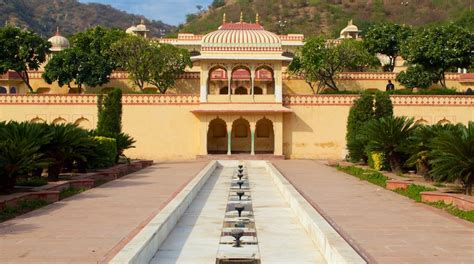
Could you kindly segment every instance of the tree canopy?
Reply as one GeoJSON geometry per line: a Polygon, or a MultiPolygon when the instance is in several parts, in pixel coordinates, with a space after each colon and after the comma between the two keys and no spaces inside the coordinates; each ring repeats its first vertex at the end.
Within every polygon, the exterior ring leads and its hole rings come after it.
{"type": "Polygon", "coordinates": [[[335,81],[337,74],[345,70],[355,70],[362,71],[369,67],[377,64],[378,60],[366,50],[360,42],[350,39],[344,40],[339,44],[331,44],[322,38],[312,38],[307,41],[294,58],[288,69],[291,74],[303,77],[314,93],[321,93],[324,89],[339,90],[335,81]]]}
{"type": "Polygon", "coordinates": [[[374,54],[377,53],[383,54],[389,57],[390,61],[389,64],[384,67],[384,70],[392,72],[395,66],[395,62],[396,58],[400,55],[400,48],[403,43],[413,34],[412,29],[408,26],[391,23],[380,23],[378,24],[374,24],[368,28],[363,42],[368,51],[374,54]]]}
{"type": "Polygon", "coordinates": [[[447,88],[445,80],[445,72],[451,70],[458,68],[469,68],[473,65],[474,59],[474,33],[453,24],[439,26],[422,28],[415,32],[414,36],[409,38],[406,44],[402,46],[402,55],[409,63],[423,66],[425,70],[433,73],[435,83],[439,81],[443,88],[447,88]]]}
{"type": "Polygon", "coordinates": [[[94,87],[109,83],[112,71],[118,68],[119,64],[116,57],[112,55],[111,45],[121,39],[126,37],[126,33],[118,29],[107,29],[99,26],[80,33],[73,36],[71,40],[71,48],[59,52],[55,54],[45,67],[45,72],[42,76],[48,84],[58,80],[59,86],[67,85],[71,88],[73,80],[76,85],[80,94],[83,85],[94,87]]]}
{"type": "Polygon", "coordinates": [[[51,44],[49,42],[33,32],[28,30],[23,30],[13,27],[7,26],[0,29],[0,72],[4,73],[10,70],[17,72],[18,74],[27,86],[30,92],[34,91],[30,85],[28,71],[38,70],[41,64],[45,62],[50,51],[51,44]]]}
{"type": "Polygon", "coordinates": [[[396,80],[405,87],[409,89],[418,88],[424,88],[422,89],[428,88],[432,85],[434,77],[431,72],[425,70],[423,66],[419,65],[410,65],[406,70],[401,72],[397,75],[396,80]]]}

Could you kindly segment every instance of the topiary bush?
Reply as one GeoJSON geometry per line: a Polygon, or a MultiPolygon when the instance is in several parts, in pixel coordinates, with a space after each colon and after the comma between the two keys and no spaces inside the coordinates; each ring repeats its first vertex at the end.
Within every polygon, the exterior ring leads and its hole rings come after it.
{"type": "Polygon", "coordinates": [[[122,129],[122,90],[117,88],[111,91],[106,95],[98,95],[98,114],[97,133],[103,136],[112,137],[120,133],[122,129]]]}
{"type": "Polygon", "coordinates": [[[349,152],[349,159],[354,162],[358,162],[363,160],[367,163],[368,158],[365,152],[365,147],[367,144],[367,139],[363,136],[362,132],[364,128],[365,124],[374,118],[373,101],[373,96],[368,94],[363,94],[361,97],[354,101],[354,103],[350,110],[347,123],[347,132],[346,136],[347,148],[349,152]]]}

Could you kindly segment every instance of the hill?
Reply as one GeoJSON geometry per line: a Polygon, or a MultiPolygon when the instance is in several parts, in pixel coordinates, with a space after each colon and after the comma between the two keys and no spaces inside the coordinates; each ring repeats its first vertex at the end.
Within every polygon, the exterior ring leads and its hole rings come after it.
{"type": "Polygon", "coordinates": [[[267,30],[279,33],[302,33],[306,35],[322,34],[332,37],[339,37],[339,31],[347,25],[348,20],[353,19],[355,24],[363,31],[372,23],[386,21],[409,24],[416,26],[443,22],[462,18],[472,22],[472,13],[470,9],[471,0],[419,0],[415,1],[383,0],[214,0],[207,11],[188,15],[187,22],[179,27],[179,32],[205,33],[216,29],[222,23],[222,15],[226,13],[228,21],[238,21],[242,10],[245,21],[255,21],[255,12],[259,13],[261,22],[267,30]],[[409,2],[406,5],[400,2],[409,2]]]}
{"type": "MultiPolygon", "coordinates": [[[[108,27],[114,27],[126,29],[134,23],[138,23],[144,17],[127,13],[116,9],[108,5],[98,4],[93,3],[87,4],[80,3],[76,0],[0,0],[0,22],[3,26],[6,22],[21,27],[26,27],[46,37],[52,36],[56,30],[56,26],[60,26],[63,35],[70,35],[83,30],[92,26],[100,25],[108,27]]],[[[151,21],[145,19],[146,24],[152,36],[159,36],[159,30],[164,29],[167,31],[173,30],[172,26],[165,24],[160,21],[151,21]]]]}

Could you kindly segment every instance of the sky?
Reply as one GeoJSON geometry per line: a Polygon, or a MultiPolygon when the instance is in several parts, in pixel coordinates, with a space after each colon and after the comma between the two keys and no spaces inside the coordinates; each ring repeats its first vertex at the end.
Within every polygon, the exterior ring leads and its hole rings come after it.
{"type": "Polygon", "coordinates": [[[185,22],[186,14],[193,13],[197,11],[196,5],[200,5],[206,8],[213,0],[79,0],[79,2],[88,3],[92,2],[111,5],[116,8],[127,12],[145,16],[146,18],[154,20],[160,20],[168,24],[175,25],[185,22]]]}

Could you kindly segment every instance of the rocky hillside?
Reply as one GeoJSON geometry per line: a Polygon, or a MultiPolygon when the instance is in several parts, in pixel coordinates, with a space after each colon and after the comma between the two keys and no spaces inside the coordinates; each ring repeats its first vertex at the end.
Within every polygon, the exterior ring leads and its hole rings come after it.
{"type": "MultiPolygon", "coordinates": [[[[92,26],[101,25],[108,27],[114,27],[126,29],[134,23],[139,23],[142,17],[117,10],[110,6],[99,4],[86,4],[80,3],[76,0],[0,0],[0,22],[2,26],[7,22],[17,26],[29,28],[46,37],[53,35],[59,25],[63,35],[69,35],[92,26]]],[[[173,30],[173,27],[165,24],[160,21],[153,21],[145,20],[147,26],[150,30],[152,36],[159,36],[159,29],[173,30]]]]}
{"type": "Polygon", "coordinates": [[[179,32],[204,33],[215,29],[222,23],[222,14],[226,13],[228,20],[235,22],[239,20],[240,12],[244,11],[244,21],[255,21],[255,12],[259,13],[261,22],[268,30],[281,33],[304,33],[305,35],[322,34],[332,37],[338,36],[340,30],[347,25],[348,20],[353,19],[355,24],[362,30],[366,29],[372,22],[389,21],[414,25],[422,25],[462,19],[473,22],[473,14],[470,10],[470,4],[474,4],[472,0],[421,0],[411,1],[389,0],[214,0],[207,11],[188,15],[187,23],[179,27],[179,32]]]}

